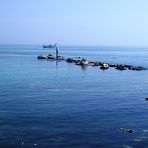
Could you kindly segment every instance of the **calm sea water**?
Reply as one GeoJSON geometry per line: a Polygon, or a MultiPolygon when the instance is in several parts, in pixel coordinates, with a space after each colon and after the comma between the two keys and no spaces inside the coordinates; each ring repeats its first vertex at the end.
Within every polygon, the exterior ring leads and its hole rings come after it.
{"type": "MultiPolygon", "coordinates": [[[[38,60],[36,57],[41,54],[53,53],[55,51],[44,49],[40,46],[26,45],[1,45],[0,48],[0,148],[17,148],[21,147],[28,148],[34,147],[43,148],[124,148],[148,148],[148,102],[143,99],[148,96],[148,71],[120,71],[112,69],[103,71],[96,67],[81,68],[81,67],[73,64],[69,64],[65,62],[58,62],[58,65],[54,62],[38,60]],[[131,128],[135,131],[130,134],[119,130],[122,127],[131,128]]],[[[60,47],[60,55],[67,57],[71,57],[80,56],[89,59],[99,60],[112,63],[123,63],[143,66],[148,68],[148,48],[132,48],[110,47],[60,47]]]]}

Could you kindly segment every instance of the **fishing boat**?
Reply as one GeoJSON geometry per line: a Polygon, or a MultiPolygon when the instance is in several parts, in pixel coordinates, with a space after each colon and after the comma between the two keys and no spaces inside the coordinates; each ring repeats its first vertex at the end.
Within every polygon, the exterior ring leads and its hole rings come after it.
{"type": "Polygon", "coordinates": [[[52,44],[47,45],[43,45],[43,48],[55,48],[57,46],[56,42],[53,46],[52,44]]]}

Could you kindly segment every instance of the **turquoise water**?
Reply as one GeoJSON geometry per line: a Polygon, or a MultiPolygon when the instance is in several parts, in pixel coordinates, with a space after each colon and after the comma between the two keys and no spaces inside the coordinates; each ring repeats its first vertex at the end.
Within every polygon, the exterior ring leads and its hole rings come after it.
{"type": "MultiPolygon", "coordinates": [[[[147,148],[148,146],[148,118],[147,114],[148,110],[148,102],[143,99],[148,96],[148,71],[120,71],[113,69],[103,71],[96,67],[92,67],[82,68],[76,65],[67,63],[65,61],[56,63],[54,62],[38,60],[36,57],[41,54],[55,53],[53,50],[42,49],[42,47],[38,45],[1,45],[0,48],[0,130],[0,148],[32,147],[71,148],[109,148],[125,148],[129,147],[140,148],[138,147],[147,148]],[[135,131],[130,134],[119,130],[123,127],[127,128],[131,128],[135,131]]],[[[148,67],[148,48],[100,47],[64,47],[64,46],[60,48],[60,55],[67,57],[81,56],[91,60],[99,60],[112,63],[123,63],[140,66],[148,67]]]]}

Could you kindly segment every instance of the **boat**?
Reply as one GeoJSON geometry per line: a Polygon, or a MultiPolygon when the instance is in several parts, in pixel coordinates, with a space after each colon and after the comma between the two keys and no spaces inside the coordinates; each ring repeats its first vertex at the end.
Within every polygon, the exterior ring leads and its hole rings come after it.
{"type": "Polygon", "coordinates": [[[57,46],[56,42],[53,46],[52,44],[47,45],[43,45],[43,48],[55,48],[57,46]]]}

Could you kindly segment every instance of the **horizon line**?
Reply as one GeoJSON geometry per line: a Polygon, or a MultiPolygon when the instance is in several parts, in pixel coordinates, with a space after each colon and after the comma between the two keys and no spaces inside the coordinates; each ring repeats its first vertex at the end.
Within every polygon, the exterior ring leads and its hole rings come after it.
{"type": "MultiPolygon", "coordinates": [[[[113,47],[128,48],[148,48],[148,44],[147,46],[141,45],[101,45],[97,44],[99,45],[95,45],[85,44],[86,45],[82,44],[81,45],[79,44],[74,44],[76,45],[70,44],[58,44],[58,46],[63,46],[61,47],[65,46],[69,47],[67,46],[80,47],[113,47]]],[[[7,43],[9,44],[4,43],[0,43],[0,46],[6,46],[13,45],[11,46],[17,45],[15,46],[19,45],[17,46],[22,45],[32,45],[30,46],[35,45],[41,45],[41,46],[45,43],[7,43]]]]}

